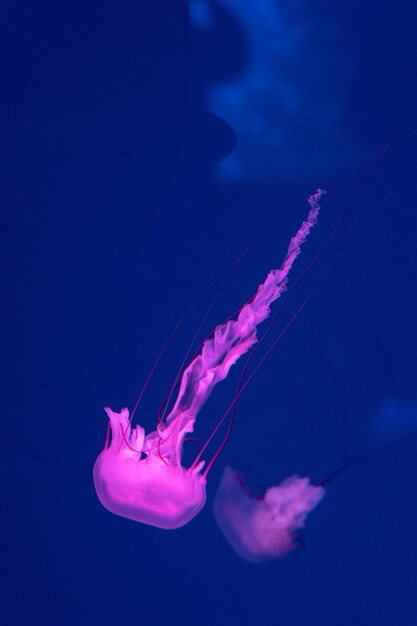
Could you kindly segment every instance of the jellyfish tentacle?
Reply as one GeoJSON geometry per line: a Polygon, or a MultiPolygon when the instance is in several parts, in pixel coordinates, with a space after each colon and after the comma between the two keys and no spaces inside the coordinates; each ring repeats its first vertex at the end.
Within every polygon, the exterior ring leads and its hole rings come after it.
{"type": "Polygon", "coordinates": [[[166,419],[158,425],[158,431],[162,439],[169,435],[171,428],[179,429],[180,432],[191,432],[196,416],[217,383],[225,378],[233,364],[257,342],[257,326],[270,315],[270,306],[287,288],[288,276],[306,238],[317,221],[319,210],[319,199],[326,191],[319,189],[309,198],[310,210],[307,217],[291,240],[285,257],[280,269],[274,269],[269,272],[264,283],[260,285],[255,295],[241,309],[236,320],[229,320],[215,329],[213,336],[205,341],[201,352],[186,369],[182,378],[180,388],[174,407],[166,419]]]}

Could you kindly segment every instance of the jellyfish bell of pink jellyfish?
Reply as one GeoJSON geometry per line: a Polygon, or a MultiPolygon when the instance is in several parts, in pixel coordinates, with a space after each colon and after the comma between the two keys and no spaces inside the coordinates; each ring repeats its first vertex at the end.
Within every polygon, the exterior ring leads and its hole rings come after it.
{"type": "Polygon", "coordinates": [[[142,426],[131,427],[128,409],[122,409],[119,414],[106,407],[112,432],[112,440],[110,446],[105,448],[96,460],[93,471],[94,484],[100,502],[112,513],[143,523],[165,529],[176,529],[189,522],[203,508],[206,498],[206,478],[200,474],[204,461],[192,469],[183,468],[178,461],[184,433],[167,433],[165,439],[160,439],[156,431],[146,436],[142,426]]]}
{"type": "Polygon", "coordinates": [[[283,480],[279,485],[269,487],[262,498],[256,495],[247,488],[242,475],[235,471],[231,466],[226,466],[213,503],[214,516],[221,531],[230,545],[239,556],[250,562],[259,562],[277,559],[285,555],[297,547],[297,531],[303,527],[307,516],[317,505],[325,495],[325,489],[321,486],[311,485],[309,478],[294,475],[283,480]]]}

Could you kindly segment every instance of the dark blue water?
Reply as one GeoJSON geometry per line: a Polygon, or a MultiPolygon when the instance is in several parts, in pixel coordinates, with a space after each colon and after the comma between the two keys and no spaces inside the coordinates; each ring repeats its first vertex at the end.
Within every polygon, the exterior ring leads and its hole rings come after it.
{"type": "MultiPolygon", "coordinates": [[[[257,492],[295,472],[319,482],[359,450],[365,454],[416,431],[416,280],[417,276],[416,179],[416,7],[414,2],[234,1],[71,2],[3,1],[0,9],[2,65],[1,263],[3,277],[2,472],[2,593],[0,623],[9,626],[131,625],[136,624],[330,626],[413,626],[417,623],[416,440],[412,438],[339,474],[304,529],[306,547],[277,562],[253,566],[234,555],[215,525],[210,505],[224,465],[232,460],[257,492]],[[193,522],[176,532],[161,531],[111,515],[98,502],[91,479],[91,468],[104,443],[106,421],[102,406],[133,406],[144,380],[168,334],[187,307],[242,250],[270,217],[269,235],[242,263],[212,308],[203,330],[207,333],[251,296],[268,271],[280,264],[288,242],[306,213],[305,198],[319,186],[327,190],[319,223],[306,245],[295,274],[320,250],[346,201],[349,207],[331,248],[288,298],[271,342],[370,216],[375,215],[300,314],[240,400],[232,438],[209,476],[207,506],[193,522]],[[379,404],[387,397],[396,399],[398,420],[381,425],[379,404]],[[356,188],[356,182],[392,139],[393,147],[356,188]]],[[[149,430],[197,326],[215,290],[184,324],[155,374],[136,419],[149,430]]],[[[233,397],[239,366],[212,396],[195,429],[203,441],[233,397]]]]}

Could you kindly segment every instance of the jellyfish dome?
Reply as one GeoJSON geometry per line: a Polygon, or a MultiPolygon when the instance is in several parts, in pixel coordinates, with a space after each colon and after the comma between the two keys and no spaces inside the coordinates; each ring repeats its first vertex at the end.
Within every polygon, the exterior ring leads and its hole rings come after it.
{"type": "Polygon", "coordinates": [[[220,530],[236,553],[244,559],[253,562],[259,562],[280,558],[295,548],[297,544],[297,536],[296,531],[303,527],[308,513],[317,506],[326,493],[322,486],[310,484],[309,478],[294,475],[286,478],[279,485],[269,487],[262,498],[248,489],[241,474],[228,465],[224,471],[213,505],[214,515],[220,530]]]}
{"type": "Polygon", "coordinates": [[[204,506],[206,498],[206,479],[200,472],[203,462],[193,468],[184,468],[176,460],[181,458],[180,449],[185,432],[180,433],[166,432],[162,439],[156,430],[145,437],[145,431],[141,426],[131,427],[128,408],[122,409],[119,414],[106,407],[112,431],[111,445],[103,450],[95,463],[93,473],[94,482],[98,498],[105,508],[118,515],[143,523],[166,529],[176,529],[190,521],[204,506]]]}

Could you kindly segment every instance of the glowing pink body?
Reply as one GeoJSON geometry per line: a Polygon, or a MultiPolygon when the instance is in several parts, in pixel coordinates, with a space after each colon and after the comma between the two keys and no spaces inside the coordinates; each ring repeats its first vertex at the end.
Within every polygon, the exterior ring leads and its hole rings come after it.
{"type": "MultiPolygon", "coordinates": [[[[153,446],[155,432],[145,437],[144,429],[139,426],[131,429],[128,410],[124,409],[118,414],[106,408],[112,428],[112,445],[102,452],[95,463],[93,474],[97,494],[102,504],[113,513],[144,523],[167,529],[177,528],[189,522],[204,507],[206,496],[206,480],[200,473],[201,465],[192,470],[184,469],[180,463],[171,462],[173,455],[171,450],[165,451],[163,443],[159,445],[161,457],[158,453],[158,448],[153,446]],[[141,454],[133,450],[142,450],[141,454]]],[[[168,449],[174,440],[173,436],[168,442],[168,449]]]]}
{"type": "Polygon", "coordinates": [[[106,408],[110,421],[112,435],[111,444],[102,451],[95,464],[93,474],[97,495],[104,506],[113,513],[144,523],[163,528],[178,528],[192,519],[204,507],[206,490],[206,478],[202,470],[205,462],[197,460],[190,468],[184,468],[181,463],[183,441],[186,434],[193,431],[194,422],[199,411],[210,395],[215,385],[226,377],[232,365],[257,342],[257,326],[270,315],[270,306],[286,289],[289,272],[311,228],[317,221],[320,196],[325,192],[319,190],[309,198],[310,210],[307,218],[290,242],[287,254],[279,270],[270,271],[254,298],[244,305],[235,320],[230,320],[217,327],[212,336],[205,341],[200,354],[193,360],[183,373],[179,392],[173,408],[167,417],[159,423],[156,430],[147,435],[141,426],[131,427],[128,410],[124,409],[118,414],[106,408]]]}

